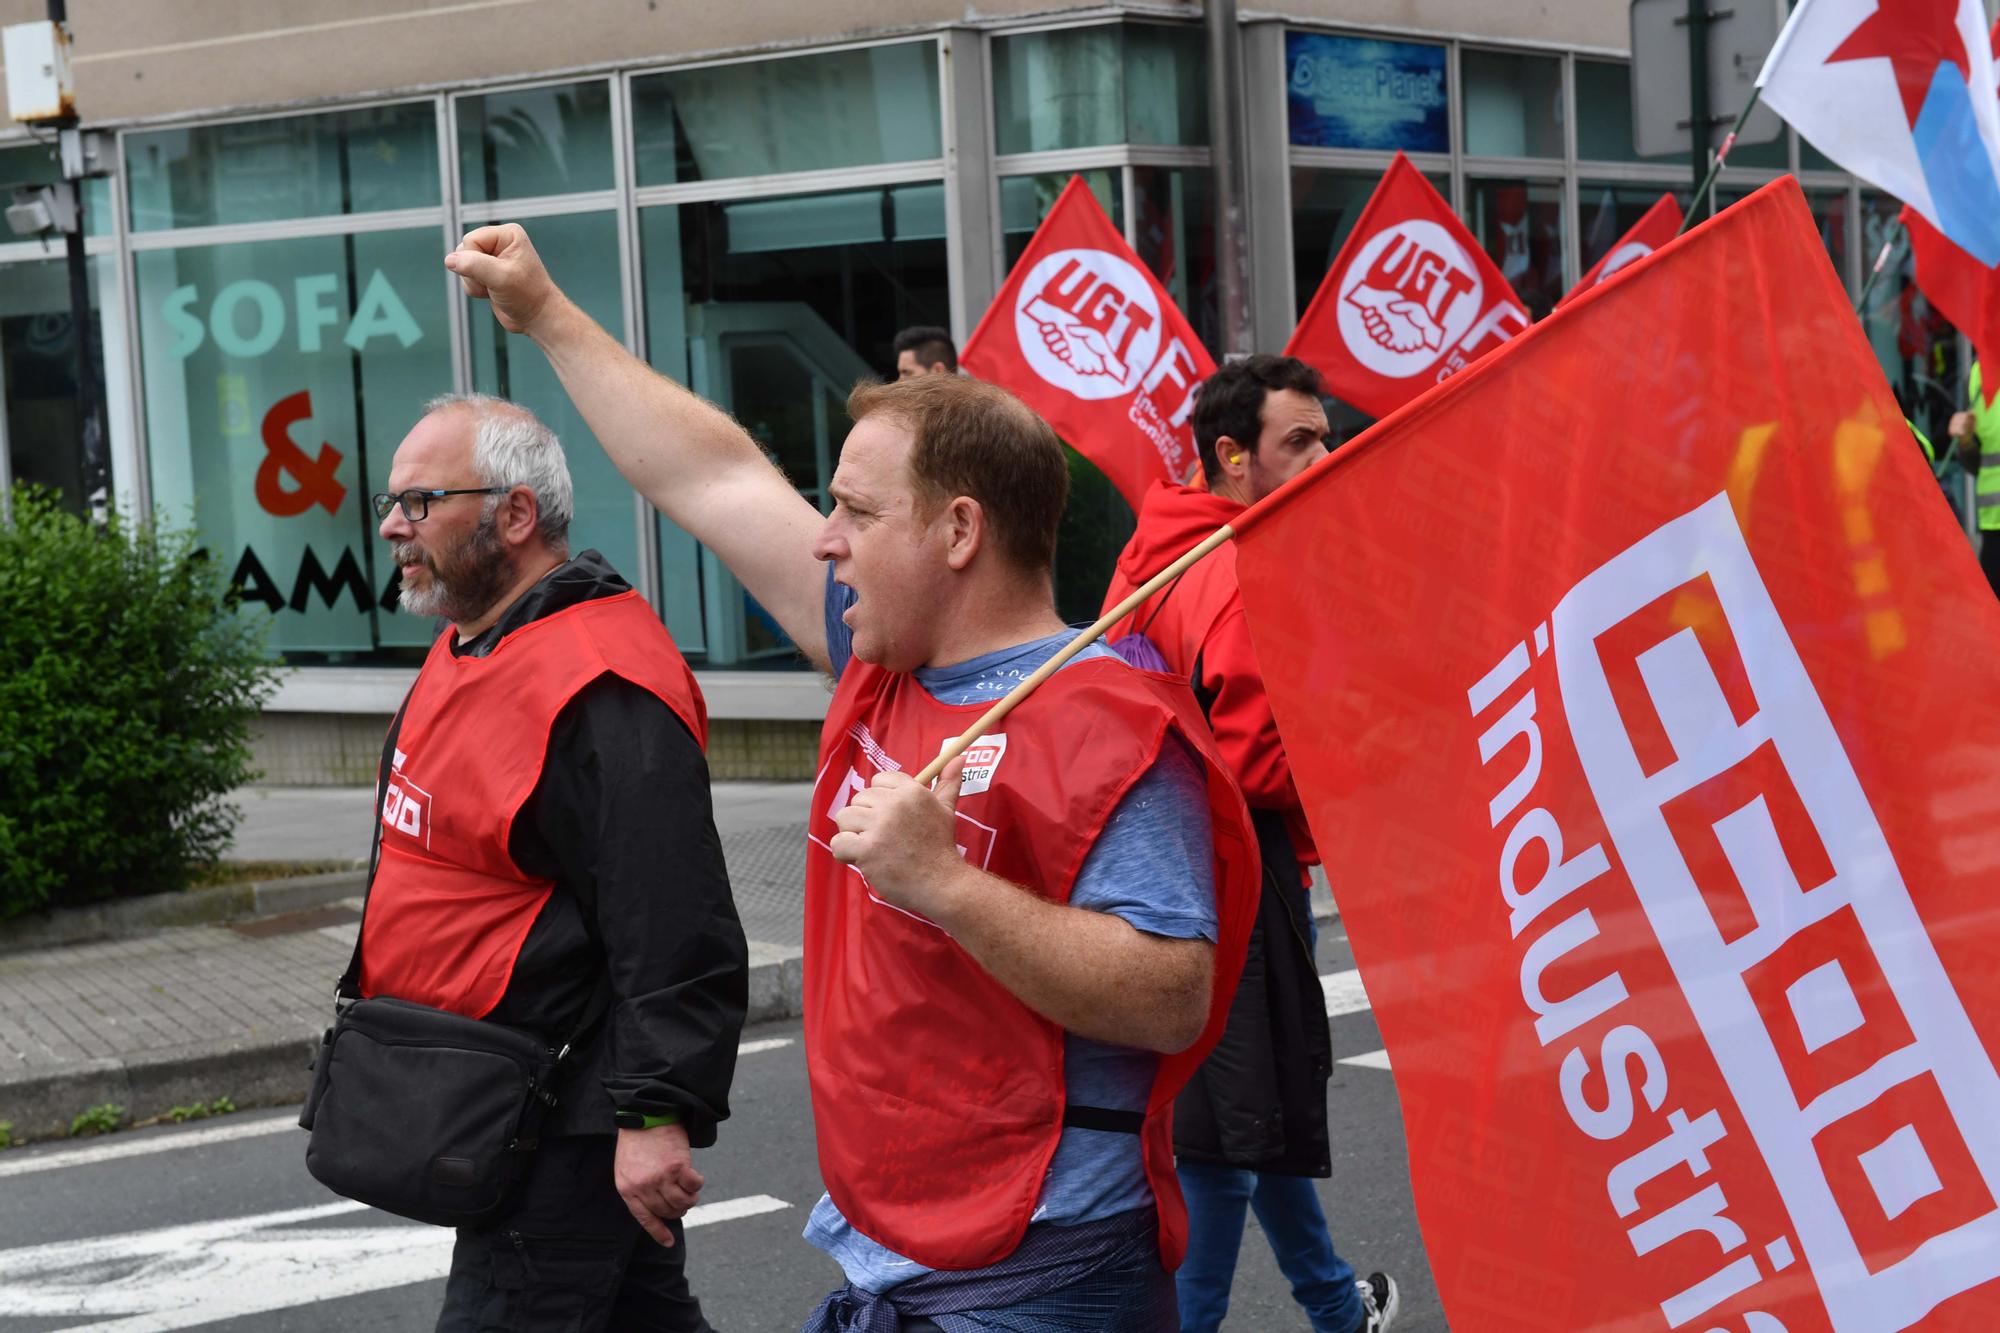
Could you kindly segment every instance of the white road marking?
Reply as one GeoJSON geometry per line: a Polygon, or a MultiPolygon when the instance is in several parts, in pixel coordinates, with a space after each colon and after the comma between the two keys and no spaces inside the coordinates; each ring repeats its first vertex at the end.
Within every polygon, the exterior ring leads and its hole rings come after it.
{"type": "MultiPolygon", "coordinates": [[[[0,1251],[0,1317],[94,1317],[101,1321],[72,1327],[104,1333],[159,1333],[445,1277],[455,1235],[450,1229],[409,1224],[370,1226],[300,1226],[363,1211],[366,1205],[339,1199],[326,1204],[238,1218],[0,1251]]],[[[785,1209],[789,1204],[766,1194],[698,1206],[683,1219],[689,1228],[785,1209]]]]}
{"type": "Polygon", "coordinates": [[[1347,970],[1321,975],[1319,979],[1326,1002],[1326,1012],[1329,1018],[1366,1011],[1371,1007],[1357,969],[1347,970]]]}
{"type": "Polygon", "coordinates": [[[1383,1070],[1390,1070],[1389,1054],[1383,1049],[1340,1059],[1337,1063],[1358,1067],[1383,1070]]]}
{"type": "MultiPolygon", "coordinates": [[[[0,1157],[0,1178],[29,1173],[88,1165],[135,1156],[269,1135],[297,1129],[296,1118],[289,1115],[215,1125],[59,1151],[17,1155],[12,1152],[0,1157]]],[[[738,1049],[739,1057],[792,1046],[795,1038],[767,1038],[742,1042],[738,1049]]]]}
{"type": "Polygon", "coordinates": [[[0,1177],[78,1166],[177,1149],[268,1135],[298,1128],[295,1116],[286,1115],[234,1123],[210,1125],[201,1128],[30,1156],[10,1153],[0,1159],[0,1177]]]}

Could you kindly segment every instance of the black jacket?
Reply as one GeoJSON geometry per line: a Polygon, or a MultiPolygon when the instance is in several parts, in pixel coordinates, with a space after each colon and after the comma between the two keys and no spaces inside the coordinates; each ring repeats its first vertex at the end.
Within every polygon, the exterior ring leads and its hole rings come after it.
{"type": "Polygon", "coordinates": [[[1244,968],[1223,1036],[1177,1099],[1174,1114],[1174,1148],[1182,1160],[1278,1174],[1327,1178],[1331,1173],[1325,1089],[1332,1065],[1330,1032],[1317,967],[1310,950],[1309,904],[1282,813],[1258,808],[1252,812],[1263,860],[1263,888],[1244,968]]]}
{"type": "MultiPolygon", "coordinates": [[[[543,774],[514,822],[508,852],[522,871],[557,883],[527,936],[501,999],[487,1019],[537,1032],[554,1042],[573,1036],[600,985],[609,982],[608,1008],[568,1063],[546,1134],[611,1133],[613,1109],[678,1113],[695,1147],[710,1145],[723,1118],[747,1002],[747,950],[713,821],[706,760],[692,735],[663,701],[637,685],[607,674],[585,686],[559,714],[551,730],[543,774]]],[[[493,627],[451,650],[458,656],[486,656],[511,630],[579,603],[627,591],[629,586],[596,551],[586,551],[552,571],[519,598],[493,627]]],[[[386,773],[400,728],[392,723],[381,762],[386,773]]]]}

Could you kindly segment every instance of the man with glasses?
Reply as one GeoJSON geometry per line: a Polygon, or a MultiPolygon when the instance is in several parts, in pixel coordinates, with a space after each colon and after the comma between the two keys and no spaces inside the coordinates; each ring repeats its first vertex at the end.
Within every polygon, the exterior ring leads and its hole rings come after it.
{"type": "Polygon", "coordinates": [[[360,947],[359,988],[538,1033],[553,1046],[576,1039],[555,1086],[557,1101],[507,1213],[488,1228],[459,1230],[439,1330],[512,1327],[675,1331],[709,1329],[686,1281],[680,1218],[696,1201],[703,1181],[689,1154],[717,1137],[747,1003],[747,954],[710,809],[702,700],[689,670],[654,612],[595,550],[569,556],[572,484],[558,438],[521,406],[465,394],[437,399],[401,444],[375,509],[399,570],[401,610],[447,619],[382,749],[385,798],[360,947]]]}

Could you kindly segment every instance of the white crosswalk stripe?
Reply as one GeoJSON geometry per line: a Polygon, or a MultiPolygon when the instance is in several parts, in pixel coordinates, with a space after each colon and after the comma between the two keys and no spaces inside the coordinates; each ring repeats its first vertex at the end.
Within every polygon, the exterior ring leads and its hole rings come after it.
{"type": "Polygon", "coordinates": [[[1320,975],[1320,984],[1325,997],[1327,1016],[1332,1017],[1367,1011],[1370,1004],[1357,969],[1349,969],[1320,975]]]}
{"type": "MultiPolygon", "coordinates": [[[[288,1114],[250,1119],[237,1119],[175,1132],[112,1140],[83,1147],[58,1151],[10,1152],[0,1158],[0,1177],[82,1166],[131,1157],[265,1136],[298,1129],[295,1114],[288,1114]]],[[[739,1057],[785,1048],[796,1044],[793,1038],[760,1038],[742,1042],[738,1049],[739,1057]]]]}
{"type": "MultiPolygon", "coordinates": [[[[364,1210],[366,1205],[339,1199],[325,1204],[231,1219],[0,1251],[0,1317],[85,1317],[100,1321],[69,1326],[101,1333],[158,1333],[442,1278],[448,1272],[454,1235],[450,1229],[413,1225],[312,1225],[364,1210]]],[[[764,1194],[700,1205],[683,1219],[687,1228],[733,1221],[787,1208],[786,1202],[764,1194]]]]}

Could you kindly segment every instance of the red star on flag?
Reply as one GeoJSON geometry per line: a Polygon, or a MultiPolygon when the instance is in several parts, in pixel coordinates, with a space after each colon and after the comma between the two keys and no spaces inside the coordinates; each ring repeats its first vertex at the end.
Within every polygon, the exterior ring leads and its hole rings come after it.
{"type": "Polygon", "coordinates": [[[1940,64],[1952,63],[1970,83],[1969,61],[1956,25],[1959,0],[1882,0],[1877,8],[1827,58],[1825,64],[1878,57],[1890,58],[1910,125],[1914,126],[1940,64]]]}

